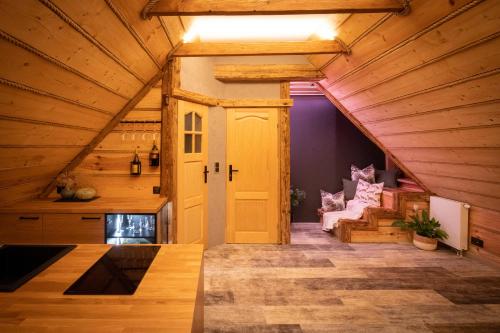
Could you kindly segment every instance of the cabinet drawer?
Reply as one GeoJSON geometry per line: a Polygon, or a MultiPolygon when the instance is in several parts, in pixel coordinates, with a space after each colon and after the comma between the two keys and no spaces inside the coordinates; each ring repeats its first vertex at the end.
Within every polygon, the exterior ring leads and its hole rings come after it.
{"type": "Polygon", "coordinates": [[[37,214],[0,214],[0,243],[42,243],[43,238],[42,235],[42,216],[37,214]]]}
{"type": "Polygon", "coordinates": [[[80,244],[91,243],[100,244],[104,243],[104,215],[100,214],[44,214],[43,225],[44,242],[53,244],[60,243],[80,244]]]}

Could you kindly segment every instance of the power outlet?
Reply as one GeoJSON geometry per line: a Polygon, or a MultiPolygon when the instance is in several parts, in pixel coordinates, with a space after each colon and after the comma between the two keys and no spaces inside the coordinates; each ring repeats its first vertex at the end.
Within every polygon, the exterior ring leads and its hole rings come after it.
{"type": "Polygon", "coordinates": [[[484,246],[484,242],[483,240],[476,237],[471,237],[471,243],[476,246],[483,248],[484,246]]]}
{"type": "Polygon", "coordinates": [[[153,194],[160,194],[160,188],[161,190],[160,186],[153,186],[153,194]]]}

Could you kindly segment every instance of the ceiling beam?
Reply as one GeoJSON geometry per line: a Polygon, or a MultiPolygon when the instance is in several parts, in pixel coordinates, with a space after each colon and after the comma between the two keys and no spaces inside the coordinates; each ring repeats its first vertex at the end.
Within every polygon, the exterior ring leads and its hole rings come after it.
{"type": "Polygon", "coordinates": [[[312,54],[329,54],[350,53],[342,43],[334,40],[320,41],[283,42],[216,42],[195,42],[182,44],[179,48],[172,56],[177,57],[216,56],[243,56],[266,55],[289,55],[312,54]]]}
{"type": "Polygon", "coordinates": [[[145,7],[142,14],[145,18],[153,16],[190,16],[213,15],[279,15],[302,14],[345,13],[381,13],[385,12],[394,13],[402,13],[408,10],[408,1],[391,0],[291,0],[182,0],[152,0],[145,7]]]}
{"type": "Polygon", "coordinates": [[[311,65],[305,64],[276,65],[274,64],[250,65],[240,64],[224,64],[222,65],[216,65],[214,69],[214,77],[218,80],[224,82],[271,82],[294,81],[317,81],[325,78],[324,74],[311,65]]]}

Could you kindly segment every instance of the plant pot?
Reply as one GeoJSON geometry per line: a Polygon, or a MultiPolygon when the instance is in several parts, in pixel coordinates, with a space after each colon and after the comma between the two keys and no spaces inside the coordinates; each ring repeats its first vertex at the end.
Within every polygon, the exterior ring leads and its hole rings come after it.
{"type": "Polygon", "coordinates": [[[418,234],[414,232],[413,237],[413,244],[418,248],[424,250],[431,251],[436,250],[438,241],[436,240],[438,239],[429,238],[424,236],[418,235],[418,234]]]}

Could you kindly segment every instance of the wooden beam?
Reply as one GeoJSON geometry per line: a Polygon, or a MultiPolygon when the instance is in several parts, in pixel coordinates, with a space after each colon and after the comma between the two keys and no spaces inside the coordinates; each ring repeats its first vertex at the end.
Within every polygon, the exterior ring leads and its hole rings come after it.
{"type": "Polygon", "coordinates": [[[370,140],[382,150],[385,154],[389,156],[400,169],[407,175],[408,175],[418,183],[425,191],[430,191],[406,166],[388,150],[370,131],[366,129],[364,125],[336,99],[331,93],[320,84],[317,84],[318,90],[322,91],[324,94],[337,109],[354,125],[370,140]]]}
{"type": "Polygon", "coordinates": [[[172,56],[179,57],[216,56],[241,56],[264,55],[289,55],[312,54],[336,54],[349,52],[344,45],[336,40],[325,40],[317,41],[309,40],[311,41],[289,42],[237,42],[233,43],[203,42],[183,43],[172,56]]]}
{"type": "Polygon", "coordinates": [[[171,209],[172,240],[175,244],[177,241],[177,163],[177,146],[178,116],[177,101],[173,96],[173,91],[180,86],[180,58],[167,58],[167,69],[163,77],[162,86],[162,118],[161,139],[160,162],[161,166],[160,173],[160,197],[167,197],[172,204],[171,209]]]}
{"type": "Polygon", "coordinates": [[[397,13],[402,12],[405,8],[404,1],[392,0],[317,0],[313,1],[309,0],[290,0],[286,1],[280,0],[247,0],[243,1],[233,0],[162,0],[158,1],[151,1],[148,8],[143,11],[146,17],[157,16],[171,16],[230,15],[279,15],[302,14],[346,13],[379,13],[388,12],[397,13]]]}
{"type": "Polygon", "coordinates": [[[228,108],[242,108],[263,107],[289,107],[293,106],[293,99],[286,99],[220,99],[217,105],[228,108]]]}
{"type": "Polygon", "coordinates": [[[218,99],[194,92],[183,90],[178,88],[174,88],[172,96],[177,99],[189,102],[191,102],[203,105],[210,106],[217,106],[218,104],[218,99]]]}
{"type": "Polygon", "coordinates": [[[324,74],[311,65],[305,64],[279,65],[270,64],[256,65],[249,65],[239,64],[235,65],[227,64],[222,65],[216,65],[214,71],[214,77],[223,82],[271,82],[294,81],[317,81],[325,78],[324,74]]]}
{"type": "Polygon", "coordinates": [[[189,91],[178,88],[174,88],[172,91],[172,97],[179,100],[210,106],[232,107],[239,108],[264,107],[289,107],[293,106],[293,100],[288,98],[284,99],[220,99],[189,91]]]}
{"type": "MultiPolygon", "coordinates": [[[[85,157],[91,153],[94,149],[120,122],[146,95],[157,83],[161,78],[163,74],[163,70],[160,70],[124,107],[115,115],[97,135],[93,138],[89,144],[84,147],[76,157],[68,164],[66,166],[59,174],[69,172],[76,168],[81,163],[85,157]]],[[[56,185],[56,176],[49,184],[40,195],[41,198],[46,198],[54,189],[56,185]]]]}
{"type": "MultiPolygon", "coordinates": [[[[278,126],[279,136],[279,153],[280,169],[279,173],[280,183],[280,223],[279,221],[280,230],[281,244],[290,244],[290,238],[291,207],[290,196],[290,111],[288,107],[279,108],[278,126]]],[[[280,85],[280,97],[283,99],[290,99],[290,82],[282,82],[280,85]]]]}

